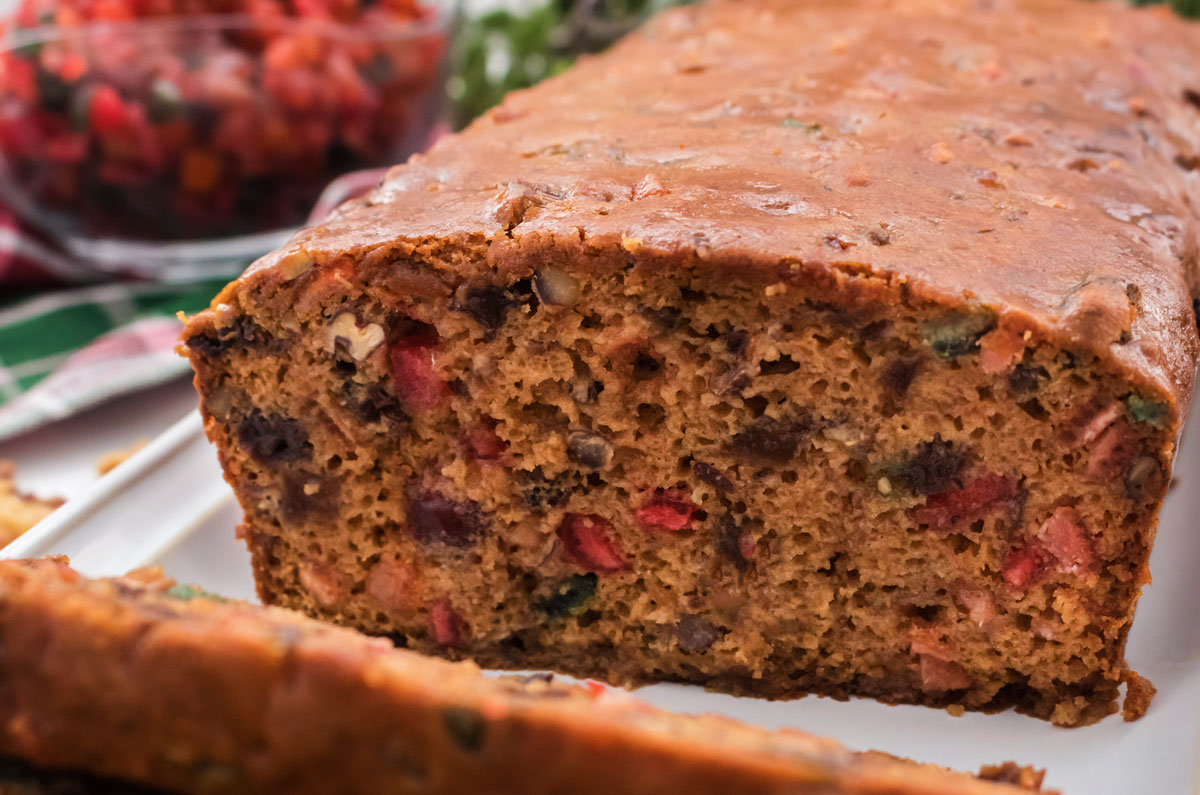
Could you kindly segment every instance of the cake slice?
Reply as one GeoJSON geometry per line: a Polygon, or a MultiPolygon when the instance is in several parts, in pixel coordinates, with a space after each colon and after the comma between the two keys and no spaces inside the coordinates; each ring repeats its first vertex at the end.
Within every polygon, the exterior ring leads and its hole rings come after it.
{"type": "Polygon", "coordinates": [[[623,683],[667,678],[771,697],[818,693],[990,710],[1012,706],[1062,725],[1089,723],[1114,711],[1121,681],[1131,682],[1130,718],[1144,709],[1151,688],[1128,671],[1123,653],[1194,382],[1200,149],[1200,29],[1163,11],[1070,0],[715,2],[667,12],[608,53],[507,101],[471,127],[392,171],[375,193],[346,205],[235,280],[184,332],[209,434],[241,502],[261,599],[484,666],[551,669],[623,683]]]}
{"type": "MultiPolygon", "coordinates": [[[[750,792],[834,795],[992,795],[1040,788],[1042,774],[1010,763],[985,769],[978,778],[877,753],[853,753],[834,741],[795,731],[770,732],[716,716],[682,716],[665,713],[594,683],[586,687],[556,683],[548,676],[486,679],[474,665],[430,658],[292,612],[229,601],[146,570],[117,579],[85,580],[61,558],[0,563],[0,753],[44,767],[79,770],[190,794],[226,793],[307,795],[396,793],[528,795],[601,792],[631,794],[750,792]]],[[[0,769],[0,785],[24,772],[0,769]]]]}

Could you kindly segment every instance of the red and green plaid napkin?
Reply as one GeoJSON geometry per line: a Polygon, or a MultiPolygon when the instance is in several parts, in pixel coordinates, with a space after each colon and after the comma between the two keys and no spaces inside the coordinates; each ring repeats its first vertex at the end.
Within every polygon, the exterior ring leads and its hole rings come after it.
{"type": "Polygon", "coordinates": [[[164,382],[188,371],[188,363],[172,352],[181,326],[174,313],[200,311],[228,280],[224,277],[185,285],[119,283],[55,291],[28,299],[0,301],[0,440],[66,416],[115,396],[164,382]]]}

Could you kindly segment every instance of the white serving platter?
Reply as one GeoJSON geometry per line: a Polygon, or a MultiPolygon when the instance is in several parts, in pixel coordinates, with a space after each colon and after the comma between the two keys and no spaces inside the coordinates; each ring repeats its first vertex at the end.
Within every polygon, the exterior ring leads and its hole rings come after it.
{"type": "MultiPolygon", "coordinates": [[[[717,712],[770,727],[789,726],[837,738],[854,748],[870,748],[968,770],[1009,759],[1049,769],[1046,785],[1072,795],[1195,795],[1200,792],[1200,582],[1200,449],[1194,431],[1183,443],[1172,490],[1166,502],[1151,563],[1154,581],[1142,598],[1126,653],[1133,667],[1156,684],[1159,692],[1145,718],[1131,724],[1114,715],[1094,726],[1068,730],[1012,713],[954,717],[943,711],[911,706],[889,707],[862,698],[844,702],[814,697],[787,702],[773,702],[709,693],[695,686],[657,685],[638,690],[636,696],[660,706],[685,712],[717,712]]],[[[5,558],[67,553],[80,571],[95,576],[119,574],[138,566],[161,565],[170,576],[229,596],[255,598],[248,553],[233,535],[241,515],[203,434],[198,414],[193,413],[2,552],[5,558]]]]}

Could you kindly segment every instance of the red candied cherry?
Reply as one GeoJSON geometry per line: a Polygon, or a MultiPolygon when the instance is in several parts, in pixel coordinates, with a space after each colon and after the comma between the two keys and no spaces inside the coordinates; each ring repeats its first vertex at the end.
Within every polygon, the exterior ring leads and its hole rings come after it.
{"type": "Polygon", "coordinates": [[[558,527],[557,534],[564,546],[565,552],[576,562],[588,570],[600,574],[611,574],[629,567],[629,563],[624,558],[618,544],[610,537],[611,525],[598,515],[567,514],[558,527]]]}
{"type": "Polygon", "coordinates": [[[1039,528],[1037,535],[1047,550],[1058,562],[1058,569],[1070,574],[1094,574],[1099,568],[1093,540],[1085,528],[1082,519],[1074,508],[1064,506],[1056,509],[1048,519],[1039,528]]]}
{"type": "Polygon", "coordinates": [[[22,103],[30,105],[36,102],[38,95],[38,86],[35,68],[31,62],[22,58],[9,56],[3,60],[4,74],[4,87],[7,93],[11,94],[22,103]]]}
{"type": "Polygon", "coordinates": [[[958,596],[959,600],[967,610],[969,618],[979,627],[984,628],[997,617],[998,611],[993,595],[988,591],[964,588],[959,591],[958,596]]]}
{"type": "Polygon", "coordinates": [[[993,509],[1017,496],[1018,488],[1010,479],[994,474],[985,474],[968,481],[960,488],[931,495],[923,506],[919,506],[910,510],[909,515],[918,522],[936,529],[944,529],[960,523],[969,522],[984,517],[993,509]]]}
{"type": "Polygon", "coordinates": [[[635,519],[643,529],[671,533],[685,529],[690,525],[697,508],[686,491],[682,489],[655,492],[635,513],[635,519]]]}
{"type": "Polygon", "coordinates": [[[88,123],[95,132],[103,136],[121,132],[127,127],[129,120],[128,109],[116,89],[108,85],[100,85],[93,89],[88,106],[88,123]]]}
{"type": "Polygon", "coordinates": [[[1098,398],[1085,403],[1076,410],[1072,417],[1068,419],[1061,433],[1062,441],[1071,448],[1078,448],[1088,446],[1103,434],[1121,415],[1121,406],[1114,402],[1106,403],[1098,398]]]}
{"type": "Polygon", "coordinates": [[[485,462],[494,462],[502,458],[509,445],[494,430],[495,421],[484,421],[468,428],[464,431],[462,441],[469,453],[477,460],[485,462]]]}
{"type": "Polygon", "coordinates": [[[365,592],[390,611],[401,613],[411,612],[418,607],[421,585],[419,574],[416,568],[410,564],[391,558],[384,558],[374,565],[369,572],[365,584],[365,592]]]}
{"type": "Polygon", "coordinates": [[[49,159],[59,163],[77,164],[86,160],[88,153],[88,141],[84,135],[73,133],[63,133],[45,139],[44,146],[46,155],[49,159]]]}
{"type": "Polygon", "coordinates": [[[993,375],[1005,372],[1013,367],[1020,359],[1026,347],[1026,340],[1022,331],[1009,325],[1002,324],[984,335],[979,341],[980,351],[980,366],[984,373],[993,375]]]}
{"type": "Polygon", "coordinates": [[[331,607],[341,601],[345,595],[345,583],[341,574],[334,567],[322,562],[309,560],[302,563],[299,568],[298,573],[301,586],[311,595],[318,605],[325,607],[331,607]]]}
{"type": "Polygon", "coordinates": [[[22,115],[15,115],[10,111],[4,111],[0,117],[0,147],[9,157],[34,157],[42,145],[42,136],[28,118],[22,115]]]}
{"type": "Polygon", "coordinates": [[[435,365],[438,341],[436,332],[413,334],[400,339],[390,347],[393,387],[404,407],[418,411],[433,409],[441,404],[446,394],[446,385],[438,376],[435,365]]]}
{"type": "Polygon", "coordinates": [[[1122,417],[1111,423],[1092,443],[1085,473],[1092,479],[1101,482],[1106,482],[1121,477],[1137,454],[1138,440],[1130,424],[1122,417]]]}
{"type": "Polygon", "coordinates": [[[962,666],[954,662],[941,659],[935,655],[923,654],[919,656],[919,671],[922,683],[922,689],[928,692],[944,692],[969,688],[972,684],[969,676],[962,666]]]}
{"type": "Polygon", "coordinates": [[[87,74],[89,67],[87,59],[81,53],[67,53],[63,55],[61,63],[58,70],[59,77],[65,82],[70,83],[75,83],[87,74]]]}
{"type": "Polygon", "coordinates": [[[968,688],[971,683],[966,671],[955,660],[956,655],[940,638],[937,632],[931,629],[914,629],[910,634],[910,651],[917,656],[919,672],[924,690],[934,692],[941,692],[968,688]]]}
{"type": "Polygon", "coordinates": [[[1034,544],[1026,542],[1019,545],[1010,550],[1002,563],[1001,574],[1006,583],[1015,589],[1023,590],[1033,584],[1040,575],[1044,564],[1041,551],[1034,544]]]}
{"type": "Polygon", "coordinates": [[[443,598],[432,604],[430,611],[430,627],[433,638],[440,646],[451,647],[459,646],[466,634],[467,627],[465,622],[453,607],[449,599],[443,598]]]}

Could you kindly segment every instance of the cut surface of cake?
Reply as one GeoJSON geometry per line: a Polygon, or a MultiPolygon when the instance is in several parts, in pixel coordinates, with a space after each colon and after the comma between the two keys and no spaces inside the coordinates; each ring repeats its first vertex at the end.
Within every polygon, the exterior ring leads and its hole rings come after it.
{"type": "Polygon", "coordinates": [[[668,679],[772,698],[817,693],[988,710],[1012,707],[1069,726],[1111,714],[1122,682],[1130,683],[1129,718],[1144,710],[1151,688],[1125,666],[1124,649],[1194,383],[1200,150],[1200,28],[1162,11],[1068,1],[718,2],[666,12],[610,52],[506,101],[468,129],[390,172],[379,188],[254,265],[185,330],[208,431],[240,501],[261,598],[426,650],[502,668],[547,668],[624,683],[668,679]]]}
{"type": "Polygon", "coordinates": [[[37,770],[0,762],[0,793],[36,795],[75,785],[97,789],[61,789],[57,792],[135,792],[117,785],[51,775],[47,769],[74,770],[143,784],[186,795],[304,795],[406,793],[429,795],[517,795],[714,793],[751,792],[772,795],[998,795],[1040,789],[1042,773],[1010,763],[985,767],[977,777],[874,752],[853,753],[834,741],[791,730],[770,732],[718,716],[683,716],[666,713],[596,683],[585,686],[555,682],[550,676],[488,679],[474,665],[431,658],[284,610],[233,602],[146,570],[104,581],[84,579],[62,559],[0,561],[0,754],[40,766],[37,770]]]}

